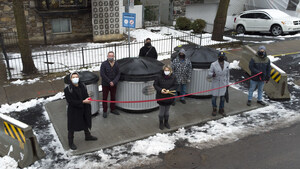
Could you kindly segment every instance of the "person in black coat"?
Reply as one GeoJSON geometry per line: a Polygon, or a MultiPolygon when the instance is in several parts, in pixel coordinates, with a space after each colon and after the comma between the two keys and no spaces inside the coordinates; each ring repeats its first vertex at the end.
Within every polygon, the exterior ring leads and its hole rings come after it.
{"type": "Polygon", "coordinates": [[[140,49],[139,56],[142,57],[150,57],[156,59],[157,59],[158,55],[156,50],[154,46],[151,45],[151,39],[149,38],[147,38],[145,42],[145,45],[140,49]]]}
{"type": "MultiPolygon", "coordinates": [[[[157,77],[154,82],[154,88],[157,90],[156,99],[166,98],[174,96],[176,92],[177,87],[178,87],[175,75],[172,72],[172,68],[168,65],[163,66],[163,70],[157,77]]],[[[165,100],[157,101],[159,105],[160,112],[159,113],[159,127],[162,131],[163,130],[165,126],[166,128],[170,129],[170,126],[168,122],[170,105],[174,102],[174,99],[169,99],[165,100]]]]}
{"type": "Polygon", "coordinates": [[[88,141],[96,140],[98,139],[90,134],[89,128],[90,130],[92,125],[91,120],[91,104],[90,106],[91,101],[87,99],[89,98],[89,96],[86,87],[83,83],[80,83],[79,76],[80,75],[76,72],[70,74],[70,78],[71,82],[64,90],[65,97],[67,102],[67,120],[68,136],[68,140],[69,146],[72,150],[76,150],[77,148],[73,141],[74,139],[74,132],[76,131],[80,131],[84,130],[85,136],[85,140],[88,141]]]}

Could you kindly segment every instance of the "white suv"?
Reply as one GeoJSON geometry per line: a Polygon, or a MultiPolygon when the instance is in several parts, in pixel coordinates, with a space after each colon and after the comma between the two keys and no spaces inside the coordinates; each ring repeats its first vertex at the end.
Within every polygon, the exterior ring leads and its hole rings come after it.
{"type": "Polygon", "coordinates": [[[276,36],[280,35],[284,33],[297,33],[300,29],[300,18],[293,17],[279,10],[273,9],[263,9],[259,10],[252,10],[246,11],[238,15],[234,20],[234,27],[237,33],[239,34],[247,32],[269,32],[273,35],[276,36]]]}

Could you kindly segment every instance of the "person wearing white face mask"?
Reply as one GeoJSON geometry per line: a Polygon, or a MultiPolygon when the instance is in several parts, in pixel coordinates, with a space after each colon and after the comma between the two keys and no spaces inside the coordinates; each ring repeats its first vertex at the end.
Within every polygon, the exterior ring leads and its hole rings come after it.
{"type": "Polygon", "coordinates": [[[70,74],[70,78],[71,82],[64,90],[65,97],[67,102],[67,117],[68,137],[69,147],[73,150],[74,150],[78,149],[74,143],[74,132],[76,131],[80,131],[84,130],[85,136],[85,140],[88,141],[94,141],[98,139],[90,134],[89,128],[90,130],[92,125],[91,122],[91,107],[88,93],[86,87],[83,83],[80,83],[79,74],[76,72],[70,74]]]}
{"type": "MultiPolygon", "coordinates": [[[[172,69],[169,65],[165,65],[164,64],[163,69],[161,72],[157,77],[154,82],[154,88],[157,90],[156,99],[166,98],[174,96],[176,92],[177,87],[177,83],[175,75],[172,73],[172,69]]],[[[170,126],[168,122],[169,118],[169,112],[170,106],[174,101],[174,99],[168,99],[166,100],[156,101],[158,102],[160,111],[159,112],[159,127],[162,131],[163,130],[165,126],[166,128],[170,129],[170,126]]]]}

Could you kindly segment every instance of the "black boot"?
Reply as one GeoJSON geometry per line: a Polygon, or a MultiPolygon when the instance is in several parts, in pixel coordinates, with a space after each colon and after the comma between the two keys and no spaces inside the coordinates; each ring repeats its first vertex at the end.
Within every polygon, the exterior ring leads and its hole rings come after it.
{"type": "Polygon", "coordinates": [[[169,116],[164,116],[164,126],[168,129],[170,129],[170,126],[168,122],[169,116]]]}
{"type": "Polygon", "coordinates": [[[213,107],[212,116],[216,116],[217,114],[217,108],[215,107],[213,107]]]}
{"type": "Polygon", "coordinates": [[[77,148],[77,147],[74,143],[73,141],[74,137],[74,132],[68,132],[68,140],[69,148],[72,150],[76,150],[77,148]]]}
{"type": "Polygon", "coordinates": [[[162,118],[160,115],[159,118],[159,126],[160,130],[163,130],[164,128],[163,119],[163,115],[162,118]]]}
{"type": "Polygon", "coordinates": [[[97,137],[92,136],[89,130],[85,130],[84,133],[85,131],[85,140],[88,141],[93,141],[97,140],[97,137]]]}

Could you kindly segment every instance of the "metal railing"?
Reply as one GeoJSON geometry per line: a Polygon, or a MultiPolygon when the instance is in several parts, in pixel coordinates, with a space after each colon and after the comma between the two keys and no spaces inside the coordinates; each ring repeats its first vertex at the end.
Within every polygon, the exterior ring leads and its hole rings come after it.
{"type": "MultiPolygon", "coordinates": [[[[93,47],[81,47],[74,49],[68,49],[56,51],[51,51],[51,50],[39,52],[33,52],[32,57],[35,65],[39,73],[45,74],[68,71],[69,70],[77,70],[83,68],[91,68],[100,66],[101,63],[107,59],[107,53],[110,51],[114,51],[117,60],[120,59],[130,57],[138,57],[140,48],[144,45],[144,42],[132,42],[129,46],[127,42],[119,42],[115,43],[107,44],[93,47]]],[[[222,42],[216,41],[212,41],[210,34],[197,34],[199,35],[191,34],[187,34],[180,36],[167,36],[161,39],[153,39],[152,44],[156,49],[158,54],[162,57],[162,55],[171,55],[173,52],[175,47],[179,45],[188,44],[197,44],[203,46],[210,46],[217,45],[223,43],[230,43],[237,40],[232,39],[222,42]]],[[[21,56],[19,53],[8,53],[7,57],[8,59],[6,66],[10,66],[8,68],[9,72],[13,78],[22,78],[22,72],[23,68],[21,56]]]]}

